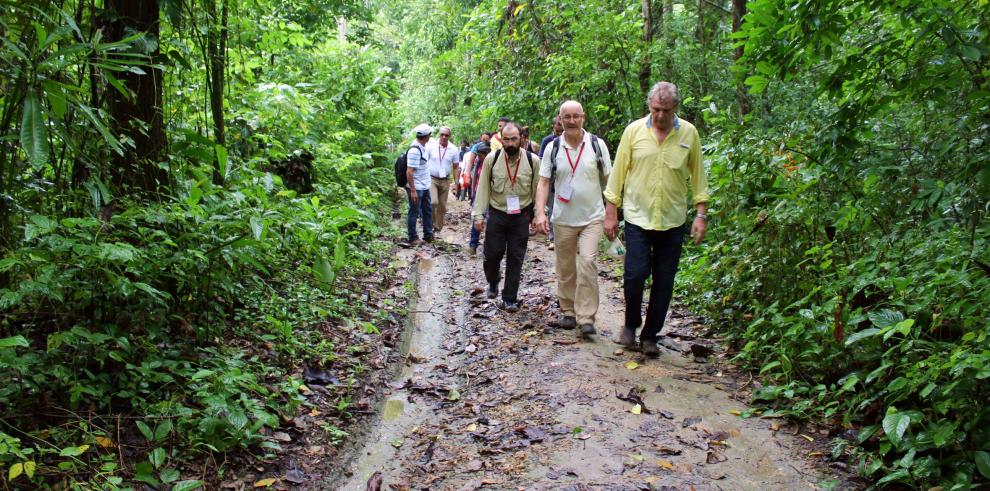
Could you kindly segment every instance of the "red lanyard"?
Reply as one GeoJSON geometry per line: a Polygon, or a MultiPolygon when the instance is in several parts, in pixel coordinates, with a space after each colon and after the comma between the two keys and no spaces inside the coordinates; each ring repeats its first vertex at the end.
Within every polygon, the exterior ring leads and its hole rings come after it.
{"type": "Polygon", "coordinates": [[[438,150],[441,149],[443,150],[440,152],[439,161],[441,167],[441,169],[444,163],[444,157],[447,150],[447,147],[439,146],[438,144],[438,150]]]}
{"type": "Polygon", "coordinates": [[[585,147],[585,143],[583,141],[576,160],[572,162],[569,151],[565,146],[565,153],[567,157],[568,162],[572,169],[572,175],[576,173],[576,167],[580,164],[582,154],[585,147]]]}
{"type": "Polygon", "coordinates": [[[506,171],[511,183],[513,191],[515,186],[520,166],[521,160],[521,153],[520,153],[515,164],[515,172],[514,174],[510,171],[509,166],[508,155],[505,156],[505,161],[506,171]]]}

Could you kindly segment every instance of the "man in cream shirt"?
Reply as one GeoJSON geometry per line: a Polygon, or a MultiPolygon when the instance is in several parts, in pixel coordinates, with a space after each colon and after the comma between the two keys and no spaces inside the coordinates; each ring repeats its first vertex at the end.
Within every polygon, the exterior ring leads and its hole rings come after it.
{"type": "Polygon", "coordinates": [[[441,231],[444,225],[447,208],[447,194],[451,188],[451,178],[459,175],[459,149],[450,143],[451,129],[445,126],[438,129],[439,139],[435,141],[431,140],[427,146],[428,156],[428,164],[431,177],[430,197],[433,210],[433,225],[435,233],[441,231]]]}
{"type": "Polygon", "coordinates": [[[544,233],[549,232],[549,224],[544,210],[548,199],[551,180],[556,184],[552,214],[554,235],[558,301],[563,315],[559,326],[569,330],[580,324],[581,335],[588,337],[596,333],[595,320],[599,305],[598,274],[595,259],[603,232],[603,222],[605,211],[602,194],[602,185],[611,171],[610,157],[605,142],[583,129],[585,117],[582,105],[576,101],[567,101],[560,106],[558,116],[564,128],[563,134],[551,142],[543,152],[535,209],[534,229],[544,233]]]}

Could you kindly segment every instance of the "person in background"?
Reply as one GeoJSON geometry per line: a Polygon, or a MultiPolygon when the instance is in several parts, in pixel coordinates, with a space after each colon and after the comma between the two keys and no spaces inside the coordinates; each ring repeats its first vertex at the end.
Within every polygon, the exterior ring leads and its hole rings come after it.
{"type": "Polygon", "coordinates": [[[434,233],[440,232],[444,225],[447,208],[448,193],[451,189],[451,176],[459,176],[459,150],[450,143],[451,129],[445,126],[440,128],[438,132],[439,138],[427,145],[429,170],[431,177],[430,195],[432,204],[434,233]]]}
{"type": "Polygon", "coordinates": [[[430,195],[430,172],[428,164],[428,153],[425,146],[429,141],[433,131],[432,127],[427,124],[421,124],[414,128],[416,139],[412,144],[407,152],[407,191],[409,195],[409,210],[407,218],[407,226],[408,238],[410,245],[415,246],[422,243],[417,234],[416,229],[417,221],[422,217],[424,239],[428,242],[433,241],[434,234],[432,220],[432,207],[430,195]]]}
{"type": "MultiPolygon", "coordinates": [[[[475,206],[476,188],[480,175],[482,164],[489,154],[491,150],[487,142],[481,142],[474,147],[477,154],[475,160],[477,163],[471,171],[472,175],[469,184],[469,188],[471,195],[471,206],[475,206]],[[479,174],[474,176],[475,168],[479,174]]],[[[480,245],[481,231],[473,226],[470,228],[468,252],[470,256],[476,255],[478,246],[480,245]]],[[[483,219],[487,219],[487,210],[485,210],[482,216],[483,219]]]]}
{"type": "Polygon", "coordinates": [[[503,148],[490,154],[484,161],[472,214],[475,229],[485,233],[484,270],[488,284],[487,297],[492,298],[498,297],[498,288],[501,281],[501,260],[506,256],[505,283],[499,304],[506,312],[515,312],[519,310],[518,290],[529,237],[528,230],[532,216],[536,190],[539,177],[538,156],[520,148],[521,138],[519,125],[509,121],[502,127],[502,138],[503,148]],[[483,214],[488,210],[487,224],[483,214]]]}
{"type": "MultiPolygon", "coordinates": [[[[542,158],[549,145],[558,137],[563,133],[564,129],[558,114],[552,119],[552,133],[543,138],[540,145],[539,156],[542,158]]],[[[554,238],[554,229],[552,225],[552,219],[555,199],[552,198],[555,192],[554,181],[551,179],[549,194],[551,198],[547,200],[547,207],[546,214],[550,219],[548,238],[548,248],[553,251],[555,247],[554,238]]]]}
{"type": "Polygon", "coordinates": [[[505,125],[510,121],[508,117],[503,116],[499,118],[497,125],[497,131],[491,134],[491,138],[489,143],[491,148],[493,152],[498,150],[502,148],[503,144],[502,137],[502,131],[505,125]]]}
{"type": "Polygon", "coordinates": [[[707,227],[707,203],[710,199],[699,134],[693,125],[677,116],[680,98],[677,86],[663,80],[653,86],[647,99],[650,114],[630,124],[624,131],[616,153],[615,165],[605,191],[606,206],[604,232],[611,241],[618,233],[617,209],[621,207],[624,211],[626,247],[623,282],[626,306],[624,326],[618,343],[628,347],[635,347],[636,330],[640,328],[644,286],[646,279],[653,276],[645,323],[639,336],[642,353],[650,358],[660,355],[657,343],[670,303],[686,230],[687,211],[692,203],[696,211],[689,233],[697,245],[703,240],[707,227]]]}
{"type": "Polygon", "coordinates": [[[539,149],[534,142],[530,141],[530,130],[529,126],[523,126],[521,130],[521,135],[522,141],[521,148],[525,150],[535,154],[539,154],[539,149]]]}

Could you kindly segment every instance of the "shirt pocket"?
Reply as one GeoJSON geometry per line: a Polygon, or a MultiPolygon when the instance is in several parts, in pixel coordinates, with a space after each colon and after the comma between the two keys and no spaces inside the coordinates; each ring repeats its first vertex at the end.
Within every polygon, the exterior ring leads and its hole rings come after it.
{"type": "Polygon", "coordinates": [[[511,185],[507,177],[497,176],[492,176],[491,188],[491,192],[497,194],[503,194],[509,187],[511,185]]]}
{"type": "Polygon", "coordinates": [[[667,150],[664,161],[669,168],[677,170],[683,169],[686,167],[688,159],[690,153],[690,149],[684,146],[685,144],[678,143],[671,146],[669,150],[667,150]]]}

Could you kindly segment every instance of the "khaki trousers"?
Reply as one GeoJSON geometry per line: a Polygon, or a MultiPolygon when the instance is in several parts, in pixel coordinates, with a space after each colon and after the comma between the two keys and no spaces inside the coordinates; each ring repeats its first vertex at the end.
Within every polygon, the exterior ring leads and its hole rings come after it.
{"type": "Polygon", "coordinates": [[[563,315],[575,317],[578,324],[590,323],[594,324],[599,304],[598,274],[595,259],[599,249],[599,243],[603,233],[603,221],[599,219],[583,227],[574,227],[554,224],[555,266],[557,281],[557,295],[563,315]]]}
{"type": "Polygon", "coordinates": [[[444,223],[444,219],[447,208],[447,200],[450,189],[450,178],[442,179],[431,176],[431,185],[430,189],[431,199],[433,206],[433,226],[436,231],[442,230],[444,223]]]}

